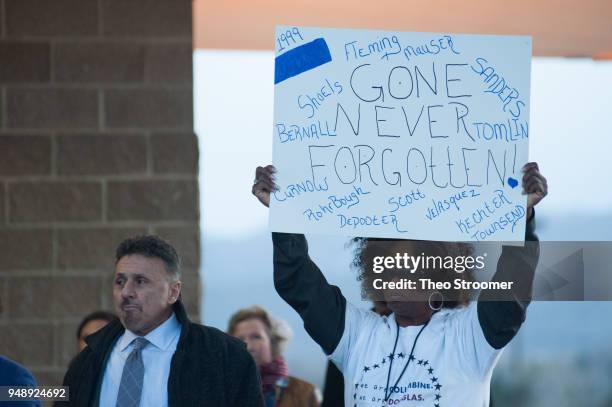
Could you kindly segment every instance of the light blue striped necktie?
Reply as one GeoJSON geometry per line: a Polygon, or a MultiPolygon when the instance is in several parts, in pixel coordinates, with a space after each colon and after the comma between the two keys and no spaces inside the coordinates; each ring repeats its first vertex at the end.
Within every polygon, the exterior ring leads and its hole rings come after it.
{"type": "Polygon", "coordinates": [[[142,390],[144,373],[144,368],[141,351],[150,342],[142,337],[138,337],[132,342],[133,348],[127,359],[123,369],[117,400],[116,407],[139,407],[142,390]]]}

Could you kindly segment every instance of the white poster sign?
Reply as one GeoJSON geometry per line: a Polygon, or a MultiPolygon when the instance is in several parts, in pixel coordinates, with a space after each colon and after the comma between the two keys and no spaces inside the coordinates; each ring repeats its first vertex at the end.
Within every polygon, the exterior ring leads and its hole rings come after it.
{"type": "Polygon", "coordinates": [[[271,197],[270,227],[274,231],[450,241],[523,241],[525,232],[526,200],[521,187],[521,168],[528,160],[531,37],[331,29],[280,26],[276,33],[275,96],[273,138],[273,163],[278,170],[276,179],[279,189],[271,197]]]}

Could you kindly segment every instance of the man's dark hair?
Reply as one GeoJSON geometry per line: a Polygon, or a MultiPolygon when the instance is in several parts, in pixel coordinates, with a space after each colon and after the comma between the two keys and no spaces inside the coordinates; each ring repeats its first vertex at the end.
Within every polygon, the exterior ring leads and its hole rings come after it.
{"type": "Polygon", "coordinates": [[[95,311],[84,318],[79,325],[76,334],[77,339],[81,339],[81,333],[86,324],[94,320],[103,320],[109,323],[118,318],[113,313],[105,311],[95,311]]]}
{"type": "Polygon", "coordinates": [[[180,279],[180,270],[181,262],[178,253],[172,245],[158,236],[154,235],[142,235],[129,238],[120,243],[116,251],[115,264],[125,256],[137,254],[150,258],[158,258],[164,262],[167,273],[175,279],[180,279]]]}

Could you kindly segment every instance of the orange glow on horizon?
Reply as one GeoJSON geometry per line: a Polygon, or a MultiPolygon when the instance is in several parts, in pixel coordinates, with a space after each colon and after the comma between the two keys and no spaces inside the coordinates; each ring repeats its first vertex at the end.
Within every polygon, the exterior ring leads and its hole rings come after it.
{"type": "Polygon", "coordinates": [[[424,0],[381,0],[373,2],[356,2],[349,0],[296,0],[290,3],[272,0],[253,0],[215,1],[193,0],[194,48],[233,49],[274,49],[274,25],[303,25],[327,27],[384,29],[404,31],[531,35],[533,39],[533,54],[540,56],[582,56],[609,55],[608,50],[612,49],[612,0],[586,0],[579,3],[573,0],[546,1],[517,0],[511,4],[481,0],[450,1],[442,0],[435,2],[424,0]]]}

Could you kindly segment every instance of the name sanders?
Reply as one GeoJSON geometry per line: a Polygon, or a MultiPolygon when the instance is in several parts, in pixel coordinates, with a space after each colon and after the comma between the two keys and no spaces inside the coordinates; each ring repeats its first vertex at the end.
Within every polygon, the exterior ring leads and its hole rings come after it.
{"type": "MultiPolygon", "coordinates": [[[[466,281],[458,278],[453,280],[452,284],[448,281],[444,282],[434,281],[430,279],[419,279],[419,289],[424,290],[448,290],[452,288],[464,290],[478,290],[482,289],[489,290],[510,290],[515,282],[511,281],[496,282],[498,281],[483,282],[475,281],[466,281]]],[[[381,290],[412,290],[417,289],[417,281],[406,279],[402,279],[398,281],[384,281],[381,279],[375,279],[373,282],[374,289],[381,290]]]]}

